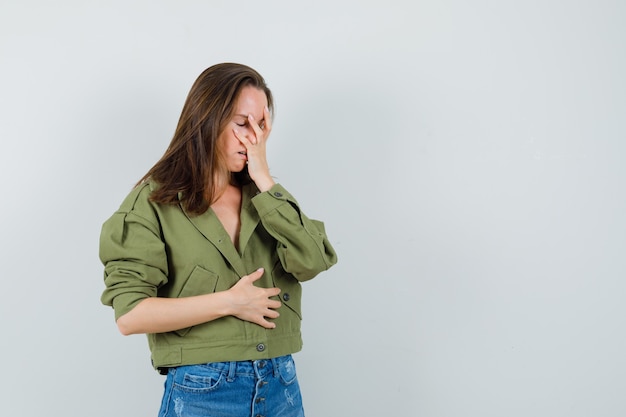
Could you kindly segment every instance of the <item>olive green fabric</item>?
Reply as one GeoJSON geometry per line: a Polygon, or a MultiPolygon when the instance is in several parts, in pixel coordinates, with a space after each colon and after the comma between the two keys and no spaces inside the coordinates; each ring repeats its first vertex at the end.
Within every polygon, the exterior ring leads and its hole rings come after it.
{"type": "Polygon", "coordinates": [[[227,290],[241,278],[261,267],[265,269],[264,276],[254,285],[281,288],[279,317],[273,320],[277,328],[270,329],[230,316],[178,331],[147,335],[154,368],[219,361],[255,360],[275,357],[300,351],[302,344],[300,331],[301,313],[301,282],[311,279],[337,262],[337,256],[326,236],[323,223],[307,218],[301,211],[294,197],[278,183],[267,192],[260,193],[252,183],[242,189],[241,227],[238,251],[212,209],[199,216],[191,216],[179,205],[163,205],[150,202],[149,196],[155,185],[146,183],[132,190],[119,209],[103,224],[100,240],[100,258],[104,265],[105,289],[100,300],[106,305],[114,307],[116,320],[147,297],[185,297],[227,290]]]}

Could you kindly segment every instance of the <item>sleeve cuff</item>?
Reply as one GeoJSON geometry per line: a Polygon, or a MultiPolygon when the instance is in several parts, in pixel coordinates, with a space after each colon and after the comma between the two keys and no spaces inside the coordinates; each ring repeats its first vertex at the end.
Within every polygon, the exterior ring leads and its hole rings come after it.
{"type": "Polygon", "coordinates": [[[275,184],[268,191],[260,193],[253,197],[252,201],[259,214],[261,217],[270,212],[287,203],[289,203],[297,207],[297,203],[294,197],[280,184],[275,184]]]}

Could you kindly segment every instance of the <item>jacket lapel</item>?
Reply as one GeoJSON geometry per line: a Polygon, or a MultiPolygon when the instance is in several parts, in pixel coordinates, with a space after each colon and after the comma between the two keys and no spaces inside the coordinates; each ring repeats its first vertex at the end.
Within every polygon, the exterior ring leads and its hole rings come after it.
{"type": "Polygon", "coordinates": [[[242,206],[240,214],[241,228],[239,238],[239,251],[241,254],[245,253],[245,249],[250,238],[254,232],[260,220],[258,213],[254,207],[251,200],[255,195],[259,193],[258,189],[252,184],[247,184],[242,189],[242,206]]]}
{"type": "Polygon", "coordinates": [[[211,208],[204,213],[198,216],[191,216],[181,207],[187,218],[203,236],[215,246],[229,263],[240,277],[247,275],[250,271],[246,271],[245,266],[241,257],[235,248],[229,236],[221,223],[211,208]]]}

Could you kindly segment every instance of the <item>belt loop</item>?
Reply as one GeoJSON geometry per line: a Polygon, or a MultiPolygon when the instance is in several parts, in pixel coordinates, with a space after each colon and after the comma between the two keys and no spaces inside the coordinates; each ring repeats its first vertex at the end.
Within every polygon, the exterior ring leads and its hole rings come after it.
{"type": "Polygon", "coordinates": [[[278,377],[279,376],[278,367],[278,363],[277,358],[271,358],[272,365],[273,371],[273,375],[274,377],[278,377]]]}
{"type": "Polygon", "coordinates": [[[229,382],[233,382],[235,378],[236,369],[237,365],[237,362],[233,361],[232,360],[229,364],[229,367],[227,377],[227,381],[229,382]]]}

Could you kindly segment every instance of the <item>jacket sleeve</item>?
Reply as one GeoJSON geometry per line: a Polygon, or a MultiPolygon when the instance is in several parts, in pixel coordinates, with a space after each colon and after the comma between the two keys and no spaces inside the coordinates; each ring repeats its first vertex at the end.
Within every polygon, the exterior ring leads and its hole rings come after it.
{"type": "Polygon", "coordinates": [[[276,239],[278,255],[284,269],[300,281],[305,281],[311,279],[321,272],[328,269],[337,262],[337,256],[326,235],[323,222],[310,219],[301,211],[297,202],[293,196],[278,183],[269,190],[253,197],[252,201],[259,214],[261,222],[270,235],[276,239]]]}
{"type": "Polygon", "coordinates": [[[109,218],[103,225],[101,231],[99,257],[104,266],[104,275],[105,289],[101,298],[102,303],[114,307],[116,320],[129,311],[141,301],[146,298],[156,296],[158,288],[167,282],[168,270],[165,246],[160,236],[160,230],[155,219],[151,219],[139,210],[134,209],[136,201],[136,193],[131,193],[120,209],[109,218]]]}

